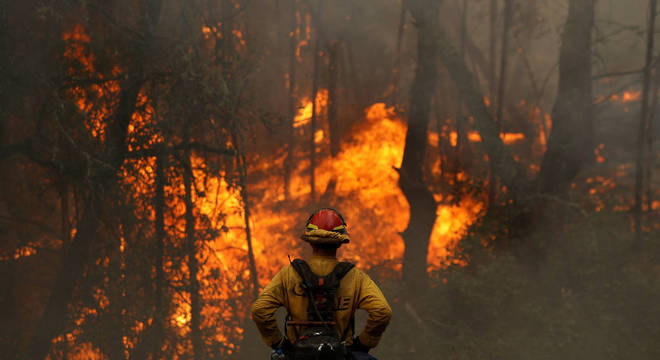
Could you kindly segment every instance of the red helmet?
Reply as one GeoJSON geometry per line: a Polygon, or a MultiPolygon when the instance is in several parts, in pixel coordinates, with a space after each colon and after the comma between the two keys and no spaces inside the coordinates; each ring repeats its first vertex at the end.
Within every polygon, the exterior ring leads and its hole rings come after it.
{"type": "Polygon", "coordinates": [[[314,211],[311,216],[308,218],[305,231],[318,230],[318,229],[335,232],[341,234],[346,234],[347,230],[346,224],[341,214],[337,211],[331,208],[324,208],[314,211]]]}

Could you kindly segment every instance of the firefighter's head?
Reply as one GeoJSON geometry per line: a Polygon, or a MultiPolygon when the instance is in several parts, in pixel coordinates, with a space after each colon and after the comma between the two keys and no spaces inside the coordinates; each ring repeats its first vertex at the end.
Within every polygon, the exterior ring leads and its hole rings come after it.
{"type": "Polygon", "coordinates": [[[313,212],[307,220],[301,239],[309,243],[314,247],[319,247],[323,248],[330,247],[338,247],[350,241],[347,231],[347,226],[341,214],[336,210],[329,208],[322,208],[313,212]]]}

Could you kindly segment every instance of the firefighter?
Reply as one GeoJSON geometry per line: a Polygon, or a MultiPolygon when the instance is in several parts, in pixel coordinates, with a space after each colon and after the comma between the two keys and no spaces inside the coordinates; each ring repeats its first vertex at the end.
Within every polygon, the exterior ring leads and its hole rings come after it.
{"type": "MultiPolygon", "coordinates": [[[[354,358],[374,359],[367,354],[369,350],[377,345],[391,318],[391,309],[380,289],[368,275],[348,263],[340,263],[337,259],[336,254],[339,247],[349,242],[346,224],[342,216],[335,209],[323,208],[314,212],[307,221],[301,239],[312,246],[312,256],[305,261],[314,278],[327,276],[338,272],[339,264],[347,265],[345,274],[341,274],[334,298],[334,319],[332,325],[354,358]],[[353,332],[354,313],[358,309],[365,309],[369,316],[364,330],[357,336],[353,332]]],[[[299,324],[304,323],[312,313],[311,304],[305,292],[305,283],[299,272],[299,267],[294,267],[296,261],[282,269],[265,288],[253,304],[251,312],[254,321],[265,343],[279,353],[289,353],[299,339],[308,337],[301,335],[301,326],[288,326],[284,335],[278,329],[274,313],[281,307],[285,307],[288,312],[287,318],[290,323],[299,324]]]]}

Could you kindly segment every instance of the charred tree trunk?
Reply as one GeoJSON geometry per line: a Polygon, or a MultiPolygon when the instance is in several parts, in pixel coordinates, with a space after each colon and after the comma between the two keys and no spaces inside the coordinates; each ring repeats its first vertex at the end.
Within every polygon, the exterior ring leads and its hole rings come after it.
{"type": "Polygon", "coordinates": [[[655,158],[653,145],[654,139],[653,133],[654,131],[654,122],[657,114],[658,98],[658,94],[660,79],[660,70],[656,64],[655,69],[655,78],[653,82],[652,93],[652,99],[649,111],[648,124],[648,129],[646,139],[646,156],[647,156],[645,177],[647,201],[647,212],[653,212],[653,203],[654,199],[652,181],[652,170],[655,166],[655,158]]]}
{"type": "Polygon", "coordinates": [[[70,242],[71,234],[69,206],[69,187],[65,180],[63,180],[59,188],[60,203],[61,213],[61,236],[64,246],[68,246],[70,242]]]}
{"type": "MultiPolygon", "coordinates": [[[[504,15],[502,27],[502,36],[501,43],[499,79],[497,93],[496,113],[495,117],[498,133],[501,132],[502,125],[503,109],[505,94],[507,75],[509,40],[509,32],[511,25],[511,21],[513,9],[513,0],[505,0],[504,9],[504,15]]],[[[491,166],[489,174],[488,195],[488,206],[491,210],[496,200],[497,179],[491,166]]]]}
{"type": "Polygon", "coordinates": [[[291,19],[289,37],[289,52],[288,97],[288,118],[289,122],[287,125],[287,155],[284,164],[284,194],[286,199],[288,199],[290,190],[290,180],[293,166],[294,150],[294,129],[293,125],[296,112],[295,85],[296,73],[296,31],[297,27],[296,12],[296,0],[290,0],[291,11],[290,15],[291,19]]]}
{"type": "Polygon", "coordinates": [[[593,134],[591,68],[591,35],[594,22],[594,14],[595,0],[570,0],[569,9],[561,40],[559,67],[559,82],[557,98],[552,110],[553,125],[539,175],[539,185],[541,193],[560,193],[565,191],[572,180],[584,164],[590,161],[593,156],[593,134]]]}
{"type": "MultiPolygon", "coordinates": [[[[110,261],[109,268],[106,274],[108,274],[109,284],[107,291],[109,300],[108,311],[109,321],[110,325],[106,332],[104,341],[105,347],[104,351],[108,356],[109,360],[125,360],[125,353],[126,347],[123,341],[123,337],[125,334],[125,324],[123,315],[125,312],[125,283],[123,273],[125,243],[123,239],[123,230],[119,230],[121,239],[116,239],[111,248],[109,256],[110,261]]],[[[125,229],[123,223],[120,229],[125,229]]]]}
{"type": "Polygon", "coordinates": [[[9,80],[11,71],[10,70],[10,61],[7,48],[8,24],[8,0],[0,0],[0,147],[4,142],[4,136],[7,119],[8,92],[11,87],[9,80]]]}
{"type": "Polygon", "coordinates": [[[338,49],[339,41],[334,40],[329,43],[329,67],[328,90],[328,120],[329,128],[330,152],[332,157],[336,157],[340,150],[340,140],[339,127],[337,115],[337,85],[338,63],[338,49]]]}
{"type": "Polygon", "coordinates": [[[193,181],[193,174],[191,160],[190,133],[190,120],[186,120],[184,127],[184,155],[183,159],[184,163],[183,179],[185,192],[184,198],[185,208],[185,222],[186,250],[188,263],[189,277],[189,289],[191,308],[190,335],[191,336],[193,351],[193,359],[198,360],[202,359],[204,356],[202,337],[200,326],[201,322],[201,303],[200,299],[198,275],[199,267],[197,256],[197,248],[195,236],[195,223],[194,206],[192,201],[193,181]]]}
{"type": "MultiPolygon", "coordinates": [[[[456,147],[454,153],[453,176],[454,198],[453,200],[456,204],[460,202],[461,192],[459,181],[459,173],[462,168],[461,163],[461,157],[463,153],[463,148],[466,141],[465,121],[463,111],[464,106],[461,91],[457,89],[456,113],[455,117],[456,125],[456,147]]],[[[465,53],[467,38],[468,6],[468,0],[463,0],[461,15],[460,32],[460,55],[462,60],[465,61],[465,53]]]]}
{"type": "Polygon", "coordinates": [[[233,140],[236,145],[236,160],[238,165],[239,175],[239,180],[240,192],[243,204],[244,212],[244,222],[246,230],[246,238],[249,266],[251,283],[252,287],[252,293],[255,299],[258,296],[260,288],[259,289],[258,274],[253,248],[250,223],[251,212],[248,199],[247,178],[247,166],[243,144],[243,140],[241,139],[237,129],[234,129],[232,134],[233,140]]]}
{"type": "Polygon", "coordinates": [[[511,24],[513,8],[513,0],[505,0],[504,16],[502,28],[502,35],[501,46],[500,61],[499,80],[497,94],[496,120],[501,128],[503,112],[503,105],[505,97],[506,83],[508,64],[509,34],[511,24]]]}
{"type": "Polygon", "coordinates": [[[394,89],[393,94],[394,103],[397,104],[399,103],[399,89],[400,83],[401,61],[401,51],[406,20],[406,9],[402,1],[398,28],[397,33],[397,37],[395,59],[394,67],[393,72],[393,85],[394,89]]]}
{"type": "Polygon", "coordinates": [[[650,0],[649,9],[650,7],[647,35],[646,59],[643,74],[643,85],[638,136],[637,143],[636,162],[635,185],[634,191],[635,195],[634,213],[635,233],[637,242],[641,241],[642,201],[643,184],[644,150],[644,146],[645,135],[649,129],[648,122],[649,124],[648,114],[649,106],[648,106],[650,82],[653,57],[654,34],[656,17],[657,0],[650,0]]]}
{"type": "Polygon", "coordinates": [[[310,197],[313,204],[316,199],[315,173],[316,163],[316,152],[315,135],[317,124],[317,100],[319,84],[319,51],[320,35],[317,30],[314,48],[312,92],[312,110],[311,119],[310,150],[310,197]]]}
{"type": "Polygon", "coordinates": [[[489,42],[489,51],[490,57],[489,68],[490,70],[488,74],[489,78],[489,81],[491,101],[494,101],[496,85],[496,42],[497,24],[498,2],[497,0],[490,0],[489,19],[490,23],[489,42]]]}
{"type": "Polygon", "coordinates": [[[417,45],[417,66],[414,80],[410,92],[410,108],[403,159],[399,173],[399,185],[410,206],[410,219],[406,229],[402,234],[405,244],[405,249],[403,259],[403,279],[413,292],[419,292],[425,287],[427,276],[427,258],[430,236],[435,222],[437,205],[433,196],[425,182],[423,169],[427,145],[427,135],[430,118],[431,99],[433,95],[438,75],[438,43],[435,35],[438,27],[438,11],[437,4],[430,7],[422,1],[408,0],[404,2],[412,16],[418,32],[417,45]]]}
{"type": "Polygon", "coordinates": [[[165,206],[165,182],[166,156],[161,149],[156,157],[155,192],[155,227],[156,243],[155,250],[156,283],[154,325],[154,331],[151,349],[153,357],[157,359],[162,357],[161,352],[165,332],[166,316],[163,302],[164,300],[164,286],[165,276],[163,266],[164,252],[166,233],[164,220],[165,206]]]}

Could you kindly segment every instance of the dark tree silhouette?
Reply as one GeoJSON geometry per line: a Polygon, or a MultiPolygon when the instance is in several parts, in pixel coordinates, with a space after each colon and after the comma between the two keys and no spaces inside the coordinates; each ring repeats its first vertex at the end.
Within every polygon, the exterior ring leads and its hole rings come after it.
{"type": "Polygon", "coordinates": [[[412,16],[417,32],[417,65],[410,93],[410,106],[403,160],[399,172],[399,185],[410,206],[410,220],[402,235],[405,242],[405,250],[403,260],[403,278],[413,291],[421,291],[424,287],[427,277],[427,259],[429,240],[436,216],[436,202],[424,179],[424,163],[427,146],[427,137],[430,115],[431,99],[435,89],[438,73],[438,46],[436,34],[440,25],[438,21],[438,3],[429,4],[422,1],[409,0],[403,2],[412,16]]]}
{"type": "MultiPolygon", "coordinates": [[[[645,145],[645,138],[649,136],[650,120],[648,116],[649,112],[649,97],[652,66],[656,16],[657,0],[650,0],[649,7],[649,16],[647,34],[646,55],[642,81],[643,82],[642,97],[638,134],[636,146],[636,162],[633,212],[634,216],[634,228],[638,243],[641,239],[641,231],[643,200],[642,196],[643,190],[643,175],[645,159],[644,153],[645,145]]],[[[645,166],[649,166],[648,159],[645,166]]],[[[647,154],[649,159],[651,154],[647,154]]]]}
{"type": "Polygon", "coordinates": [[[564,191],[581,168],[593,158],[594,138],[592,111],[591,49],[592,29],[594,22],[594,14],[595,0],[570,0],[569,5],[569,13],[562,33],[559,60],[559,84],[557,97],[552,110],[553,125],[539,175],[539,185],[541,193],[556,193],[564,191]]]}

